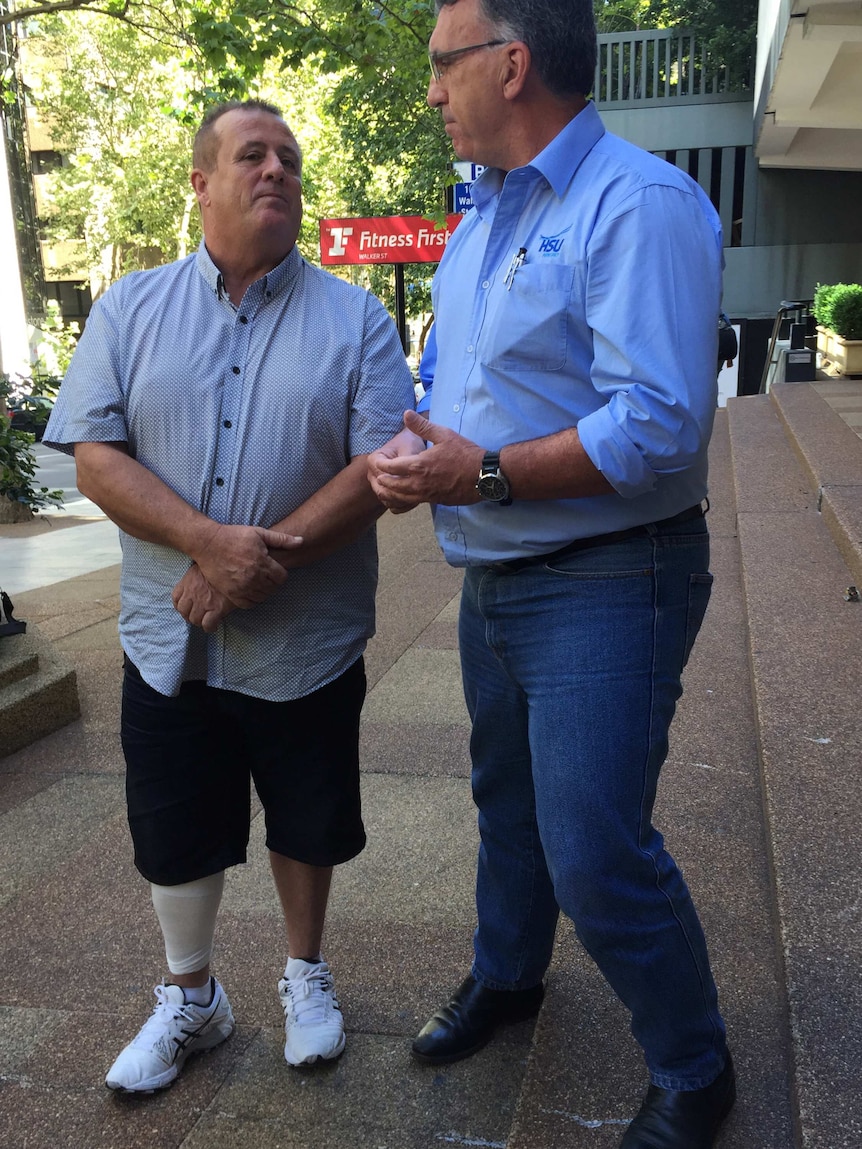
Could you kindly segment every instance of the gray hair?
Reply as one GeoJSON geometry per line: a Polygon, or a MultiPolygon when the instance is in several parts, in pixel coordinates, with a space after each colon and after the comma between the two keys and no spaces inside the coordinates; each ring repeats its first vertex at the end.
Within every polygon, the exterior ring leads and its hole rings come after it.
{"type": "MultiPolygon", "coordinates": [[[[597,51],[595,19],[591,0],[479,0],[479,10],[493,27],[495,38],[523,41],[529,48],[536,73],[550,92],[559,97],[589,94],[593,88],[597,51]]],[[[454,5],[459,0],[436,0],[435,7],[438,14],[443,7],[454,5]]]]}

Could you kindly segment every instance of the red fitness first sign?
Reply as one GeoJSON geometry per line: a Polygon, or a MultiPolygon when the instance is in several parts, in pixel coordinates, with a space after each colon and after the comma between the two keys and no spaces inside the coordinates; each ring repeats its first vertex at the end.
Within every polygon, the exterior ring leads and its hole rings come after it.
{"type": "Polygon", "coordinates": [[[343,264],[348,265],[379,263],[410,263],[439,262],[454,229],[463,218],[461,214],[447,215],[445,226],[438,226],[434,221],[418,216],[403,216],[368,218],[324,219],[320,221],[320,240],[321,262],[325,265],[343,264]]]}

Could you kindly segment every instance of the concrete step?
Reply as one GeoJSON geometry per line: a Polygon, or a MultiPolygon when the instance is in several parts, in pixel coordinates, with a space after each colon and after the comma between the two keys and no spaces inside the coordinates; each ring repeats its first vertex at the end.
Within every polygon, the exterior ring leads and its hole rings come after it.
{"type": "Polygon", "coordinates": [[[8,756],[66,725],[80,715],[76,673],[58,654],[52,643],[30,624],[26,633],[0,638],[0,758],[8,756]]]}
{"type": "Polygon", "coordinates": [[[23,651],[16,641],[20,636],[3,636],[3,641],[0,647],[0,691],[9,686],[38,672],[39,665],[38,656],[34,651],[23,651]]]}
{"type": "MultiPolygon", "coordinates": [[[[786,1149],[793,1144],[786,997],[777,955],[748,644],[727,414],[721,411],[711,447],[710,524],[715,587],[706,620],[685,673],[683,696],[672,731],[670,752],[662,777],[655,819],[686,875],[706,932],[739,1075],[739,1103],[727,1123],[720,1143],[724,1149],[786,1149]]],[[[628,1016],[566,926],[562,926],[545,1002],[537,1026],[507,1149],[613,1149],[638,1108],[648,1080],[640,1052],[628,1031],[628,1016]]]]}
{"type": "Polygon", "coordinates": [[[734,399],[728,405],[745,600],[772,877],[791,1038],[794,1144],[807,1149],[838,1149],[862,1144],[859,1073],[862,1053],[862,863],[858,844],[862,797],[859,770],[860,730],[859,683],[862,673],[862,604],[846,599],[847,585],[859,581],[860,497],[862,490],[862,443],[809,384],[785,384],[766,395],[734,399]]]}
{"type": "Polygon", "coordinates": [[[770,394],[789,440],[799,460],[810,487],[818,495],[818,509],[854,579],[854,584],[862,588],[862,439],[836,412],[827,400],[837,402],[855,387],[862,405],[862,385],[840,381],[815,385],[784,384],[774,387],[770,394]]]}

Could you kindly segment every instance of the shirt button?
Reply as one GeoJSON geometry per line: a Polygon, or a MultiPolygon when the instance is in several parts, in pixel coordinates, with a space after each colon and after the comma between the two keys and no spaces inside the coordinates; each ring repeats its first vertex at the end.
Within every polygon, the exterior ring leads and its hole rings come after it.
{"type": "Polygon", "coordinates": [[[248,320],[247,316],[243,315],[239,317],[239,319],[240,323],[245,324],[247,324],[248,320]]]}
{"type": "Polygon", "coordinates": [[[216,485],[220,487],[224,485],[224,479],[220,477],[218,477],[215,481],[216,485]]]}
{"type": "Polygon", "coordinates": [[[239,366],[234,366],[233,365],[232,370],[235,375],[239,375],[241,370],[239,366]]]}
{"type": "Polygon", "coordinates": [[[481,285],[483,289],[488,289],[490,286],[490,281],[488,280],[484,280],[481,285]]]}
{"type": "Polygon", "coordinates": [[[457,413],[460,409],[460,405],[456,403],[453,407],[453,411],[457,413]]]}
{"type": "Polygon", "coordinates": [[[454,542],[458,541],[458,533],[453,531],[448,533],[447,537],[449,541],[453,541],[454,542]]]}
{"type": "Polygon", "coordinates": [[[467,346],[467,353],[471,353],[474,351],[474,347],[472,344],[467,346]]]}
{"type": "Polygon", "coordinates": [[[233,426],[231,420],[224,420],[223,425],[225,428],[229,429],[233,426]]]}

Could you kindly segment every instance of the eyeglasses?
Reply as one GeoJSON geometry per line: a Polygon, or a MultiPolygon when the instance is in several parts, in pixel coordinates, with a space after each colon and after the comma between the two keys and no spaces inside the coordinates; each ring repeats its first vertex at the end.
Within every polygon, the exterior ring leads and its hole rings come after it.
{"type": "Polygon", "coordinates": [[[429,62],[433,79],[438,82],[442,81],[446,71],[453,61],[466,54],[486,48],[504,45],[512,41],[496,39],[482,43],[468,46],[440,53],[429,53],[429,62]]]}

